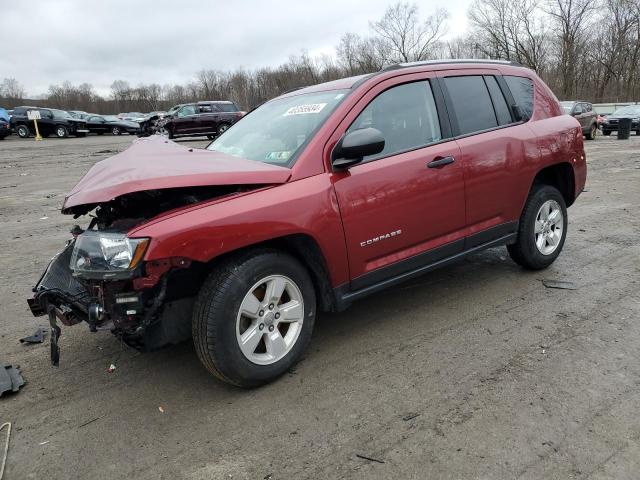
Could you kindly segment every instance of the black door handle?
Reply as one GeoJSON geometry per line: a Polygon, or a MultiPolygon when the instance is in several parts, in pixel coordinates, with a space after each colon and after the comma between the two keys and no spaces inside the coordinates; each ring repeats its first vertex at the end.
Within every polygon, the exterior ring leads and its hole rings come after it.
{"type": "Polygon", "coordinates": [[[454,163],[455,160],[453,156],[446,156],[448,157],[443,157],[437,158],[428,163],[427,166],[429,168],[435,168],[447,165],[453,163],[454,163]]]}

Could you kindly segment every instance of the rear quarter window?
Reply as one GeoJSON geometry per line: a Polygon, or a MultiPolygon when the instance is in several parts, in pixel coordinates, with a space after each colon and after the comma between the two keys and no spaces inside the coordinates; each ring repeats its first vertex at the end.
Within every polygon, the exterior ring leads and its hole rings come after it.
{"type": "Polygon", "coordinates": [[[238,111],[238,108],[234,105],[236,104],[217,104],[217,107],[221,110],[219,111],[228,112],[234,112],[238,111]]]}
{"type": "Polygon", "coordinates": [[[516,103],[520,108],[526,120],[528,120],[532,117],[533,111],[534,96],[533,93],[533,81],[527,77],[509,76],[503,76],[513,96],[516,103]]]}

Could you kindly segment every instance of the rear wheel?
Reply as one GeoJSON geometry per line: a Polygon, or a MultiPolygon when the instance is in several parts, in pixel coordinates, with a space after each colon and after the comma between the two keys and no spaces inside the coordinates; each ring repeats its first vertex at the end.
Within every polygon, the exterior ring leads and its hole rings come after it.
{"type": "Polygon", "coordinates": [[[67,127],[66,127],[62,125],[58,125],[56,128],[56,136],[59,138],[65,138],[69,135],[68,131],[67,127]]]}
{"type": "Polygon", "coordinates": [[[220,135],[226,131],[230,126],[230,125],[226,123],[223,123],[218,126],[218,135],[220,135]]]}
{"type": "Polygon", "coordinates": [[[25,125],[18,125],[16,128],[16,132],[19,137],[22,138],[28,138],[30,134],[28,127],[25,125]]]}
{"type": "Polygon", "coordinates": [[[589,132],[585,135],[588,140],[593,140],[596,138],[597,132],[597,124],[595,123],[591,125],[589,132]]]}
{"type": "Polygon", "coordinates": [[[528,198],[519,222],[517,242],[507,247],[511,258],[517,263],[525,268],[534,270],[546,268],[553,263],[560,253],[565,242],[567,227],[567,212],[564,198],[558,190],[550,185],[534,185],[528,198]]]}
{"type": "Polygon", "coordinates": [[[306,269],[295,259],[287,254],[273,250],[260,250],[229,258],[217,267],[205,282],[200,291],[194,308],[193,321],[193,338],[197,354],[204,366],[214,375],[222,380],[240,387],[255,387],[271,381],[286,372],[300,357],[310,341],[316,313],[316,299],[312,282],[306,269]]]}
{"type": "Polygon", "coordinates": [[[113,135],[121,135],[121,131],[119,127],[115,126],[111,129],[112,136],[113,135]]]}

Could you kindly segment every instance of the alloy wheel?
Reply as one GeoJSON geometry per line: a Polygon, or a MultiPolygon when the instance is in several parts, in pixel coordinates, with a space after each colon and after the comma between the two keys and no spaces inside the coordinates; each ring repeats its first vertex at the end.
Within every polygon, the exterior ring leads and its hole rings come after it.
{"type": "Polygon", "coordinates": [[[543,203],[538,212],[536,218],[534,231],[536,247],[541,254],[546,255],[552,254],[557,248],[562,238],[563,228],[564,227],[562,210],[558,202],[554,200],[548,200],[543,203]]]}
{"type": "Polygon", "coordinates": [[[287,355],[295,345],[301,332],[304,316],[304,303],[301,291],[294,281],[287,277],[280,275],[271,275],[256,282],[248,291],[241,303],[236,322],[236,338],[241,351],[247,359],[253,363],[261,365],[269,365],[277,362],[287,355]]]}

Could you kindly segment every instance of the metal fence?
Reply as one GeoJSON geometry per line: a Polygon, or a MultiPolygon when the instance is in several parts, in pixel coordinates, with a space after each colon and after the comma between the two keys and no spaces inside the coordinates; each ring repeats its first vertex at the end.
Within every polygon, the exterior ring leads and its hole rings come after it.
{"type": "Polygon", "coordinates": [[[640,104],[640,102],[617,102],[615,103],[604,103],[592,104],[595,111],[599,114],[603,115],[607,115],[612,113],[619,108],[630,105],[636,105],[640,104]]]}

